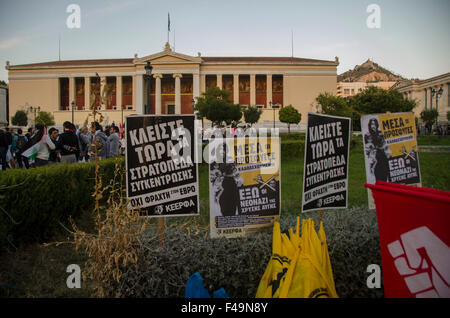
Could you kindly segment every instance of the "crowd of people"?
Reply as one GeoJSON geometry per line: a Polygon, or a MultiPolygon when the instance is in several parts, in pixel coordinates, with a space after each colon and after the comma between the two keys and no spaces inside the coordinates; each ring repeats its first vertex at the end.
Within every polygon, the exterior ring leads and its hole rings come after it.
{"type": "Polygon", "coordinates": [[[90,127],[84,126],[79,129],[71,122],[67,121],[63,123],[63,132],[53,127],[47,130],[47,128],[41,124],[36,124],[34,128],[29,128],[25,135],[22,129],[13,129],[6,127],[0,130],[0,161],[2,170],[17,168],[26,168],[35,167],[53,164],[83,162],[114,157],[123,153],[124,144],[123,137],[118,126],[113,123],[111,126],[102,127],[98,122],[94,122],[90,127]]]}

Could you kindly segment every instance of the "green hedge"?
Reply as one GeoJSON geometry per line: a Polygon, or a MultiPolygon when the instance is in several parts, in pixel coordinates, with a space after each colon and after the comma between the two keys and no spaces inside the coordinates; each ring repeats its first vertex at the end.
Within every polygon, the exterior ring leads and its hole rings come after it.
{"type": "MultiPolygon", "coordinates": [[[[59,222],[66,224],[69,217],[78,218],[83,212],[93,207],[93,193],[95,181],[95,163],[88,163],[62,164],[29,169],[14,169],[0,172],[0,232],[0,252],[5,249],[11,250],[12,245],[16,246],[23,243],[36,242],[42,242],[53,238],[57,230],[62,229],[59,222]]],[[[107,185],[114,175],[115,159],[100,160],[100,169],[103,185],[107,185]]],[[[120,159],[122,168],[125,160],[120,159]]]]}
{"type": "MultiPolygon", "coordinates": [[[[244,238],[224,239],[209,239],[209,227],[192,228],[188,231],[174,226],[165,228],[165,243],[162,247],[158,243],[158,234],[155,227],[149,230],[148,237],[140,241],[144,247],[137,263],[126,267],[119,283],[112,280],[107,288],[110,297],[130,297],[147,298],[184,297],[186,283],[190,275],[198,271],[202,276],[205,287],[211,295],[213,291],[223,287],[231,298],[253,298],[270,258],[272,249],[272,232],[270,228],[263,232],[250,235],[244,238]]],[[[353,208],[344,210],[327,210],[323,215],[323,220],[337,293],[341,298],[380,298],[384,296],[383,289],[369,289],[366,283],[368,277],[367,266],[371,264],[381,265],[381,256],[376,213],[363,208],[353,208]]],[[[295,229],[297,216],[292,214],[282,214],[280,222],[282,232],[291,228],[295,229]]],[[[310,218],[317,222],[317,211],[301,215],[301,219],[310,218]]],[[[317,230],[319,225],[315,221],[317,230]]]]}
{"type": "Polygon", "coordinates": [[[281,145],[281,158],[294,158],[300,156],[304,156],[304,152],[305,142],[304,140],[298,140],[292,139],[294,140],[282,140],[281,145]]]}

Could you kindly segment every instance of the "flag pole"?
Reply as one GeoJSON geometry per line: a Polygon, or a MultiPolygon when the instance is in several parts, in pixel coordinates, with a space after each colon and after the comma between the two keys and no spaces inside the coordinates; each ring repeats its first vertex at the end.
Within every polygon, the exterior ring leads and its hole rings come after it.
{"type": "Polygon", "coordinates": [[[168,24],[167,39],[167,43],[169,43],[169,39],[170,27],[170,13],[168,13],[168,24]]]}

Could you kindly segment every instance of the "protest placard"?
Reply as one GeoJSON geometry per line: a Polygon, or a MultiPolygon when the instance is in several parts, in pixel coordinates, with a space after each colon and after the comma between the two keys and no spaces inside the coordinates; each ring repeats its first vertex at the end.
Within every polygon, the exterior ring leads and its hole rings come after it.
{"type": "MultiPolygon", "coordinates": [[[[361,117],[361,125],[363,137],[366,174],[367,184],[374,184],[378,181],[382,181],[403,184],[421,186],[417,143],[415,121],[413,113],[388,113],[384,114],[376,114],[366,115],[361,117]]],[[[370,210],[375,208],[373,197],[370,189],[368,189],[368,201],[370,210]]]]}
{"type": "Polygon", "coordinates": [[[210,141],[209,146],[210,160],[209,164],[210,196],[210,234],[211,238],[222,237],[235,237],[244,236],[249,233],[259,231],[263,228],[272,227],[275,220],[279,218],[280,208],[280,190],[281,184],[280,147],[279,138],[230,138],[224,139],[220,138],[210,141]]]}
{"type": "Polygon", "coordinates": [[[350,128],[351,122],[350,118],[325,115],[313,113],[308,113],[307,130],[305,148],[304,173],[302,204],[302,212],[347,207],[348,187],[348,168],[349,150],[350,128]]]}
{"type": "Polygon", "coordinates": [[[198,215],[199,211],[198,187],[198,176],[196,142],[194,115],[144,115],[142,116],[127,116],[126,121],[126,181],[127,197],[130,201],[128,208],[140,208],[143,215],[152,216],[169,216],[198,215]]]}

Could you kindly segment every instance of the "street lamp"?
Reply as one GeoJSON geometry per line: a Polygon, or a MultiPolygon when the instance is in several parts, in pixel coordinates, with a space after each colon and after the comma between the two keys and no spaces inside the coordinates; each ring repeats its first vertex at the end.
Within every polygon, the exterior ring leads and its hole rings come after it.
{"type": "Polygon", "coordinates": [[[152,71],[153,68],[150,63],[151,62],[147,62],[145,69],[147,85],[147,103],[145,106],[144,114],[150,114],[150,87],[152,71]]]}
{"type": "Polygon", "coordinates": [[[31,106],[29,106],[27,110],[27,112],[32,112],[34,115],[34,125],[36,125],[36,112],[38,112],[39,114],[40,110],[40,106],[35,107],[31,106]]]}
{"type": "Polygon", "coordinates": [[[443,89],[441,86],[439,90],[437,90],[433,88],[431,92],[432,98],[435,94],[436,96],[436,108],[438,115],[438,117],[436,119],[436,129],[438,128],[438,124],[439,110],[439,106],[438,101],[439,103],[439,98],[443,93],[443,89]]]}
{"type": "Polygon", "coordinates": [[[274,113],[273,114],[273,127],[275,130],[275,115],[276,109],[279,109],[280,108],[280,104],[279,103],[275,104],[272,104],[272,101],[270,101],[269,104],[271,107],[274,113]]]}
{"type": "Polygon", "coordinates": [[[72,124],[74,124],[74,115],[75,101],[72,101],[71,105],[72,109],[72,124]]]}

